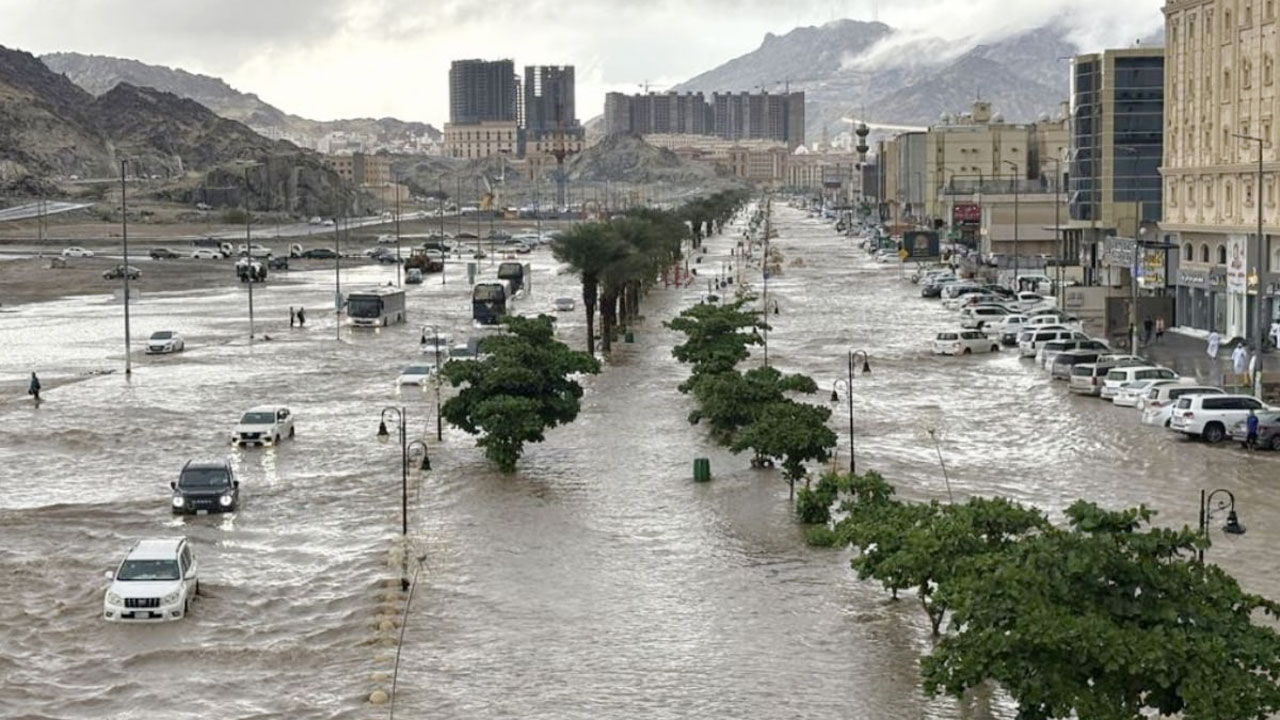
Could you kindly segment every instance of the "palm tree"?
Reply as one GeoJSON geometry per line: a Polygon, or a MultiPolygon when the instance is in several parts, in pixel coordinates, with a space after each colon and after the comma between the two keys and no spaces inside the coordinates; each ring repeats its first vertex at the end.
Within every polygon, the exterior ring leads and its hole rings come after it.
{"type": "Polygon", "coordinates": [[[582,283],[582,298],[586,317],[587,333],[587,351],[594,355],[594,322],[601,278],[606,269],[626,254],[628,250],[624,243],[620,241],[609,224],[600,222],[587,222],[574,225],[569,229],[556,235],[552,242],[552,254],[558,261],[568,264],[580,276],[582,283]]]}

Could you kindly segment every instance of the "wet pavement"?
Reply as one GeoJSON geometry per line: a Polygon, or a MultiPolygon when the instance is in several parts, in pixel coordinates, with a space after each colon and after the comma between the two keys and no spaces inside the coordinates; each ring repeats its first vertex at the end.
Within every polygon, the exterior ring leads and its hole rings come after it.
{"type": "MultiPolygon", "coordinates": [[[[210,717],[365,718],[385,715],[365,702],[385,651],[371,642],[373,621],[388,572],[384,559],[399,530],[399,452],[374,442],[379,410],[405,404],[412,438],[434,430],[432,395],[395,387],[397,371],[417,357],[418,325],[434,321],[458,339],[469,334],[466,276],[456,267],[443,288],[435,275],[409,292],[410,324],[371,333],[334,332],[331,272],[295,273],[298,281],[256,289],[255,309],[273,340],[248,343],[244,288],[151,296],[134,307],[135,333],[173,328],[188,336],[186,354],[136,359],[131,380],[123,376],[120,306],[104,297],[43,303],[0,315],[0,479],[0,522],[6,541],[0,548],[1,717],[40,712],[53,717],[210,717]],[[193,538],[208,593],[181,624],[138,627],[101,622],[102,578],[138,536],[180,534],[193,538]],[[242,483],[244,506],[231,517],[172,518],[167,485],[187,458],[230,455],[242,483]],[[288,404],[297,414],[298,438],[275,449],[230,450],[224,439],[240,410],[267,401],[288,404]],[[34,366],[51,389],[37,410],[20,394],[20,382],[34,366]],[[307,329],[288,329],[288,306],[308,307],[307,329]]],[[[659,324],[706,293],[702,282],[650,294],[634,344],[619,344],[602,375],[588,379],[581,417],[529,449],[514,477],[495,474],[466,435],[446,428],[443,444],[429,434],[433,471],[411,479],[410,528],[425,559],[405,636],[396,713],[405,717],[461,718],[738,717],[1013,717],[1001,699],[929,700],[920,694],[915,660],[930,647],[927,622],[914,602],[898,602],[851,575],[846,551],[808,549],[789,511],[786,486],[773,471],[755,471],[686,423],[691,402],[674,389],[686,373],[669,355],[677,337],[659,324]],[[710,457],[714,482],[692,484],[691,460],[710,457]]],[[[910,498],[946,498],[929,429],[937,428],[955,496],[1001,494],[1057,512],[1079,496],[1109,505],[1152,504],[1169,524],[1194,523],[1200,487],[1233,489],[1248,535],[1227,540],[1218,532],[1209,554],[1258,592],[1280,597],[1267,552],[1280,534],[1280,502],[1270,490],[1280,457],[1186,442],[1161,429],[1139,426],[1136,411],[1073,395],[1012,353],[956,358],[933,357],[928,342],[955,317],[823,223],[777,206],[783,273],[770,279],[770,362],[788,372],[808,372],[822,387],[813,402],[828,403],[832,381],[845,377],[847,349],[867,350],[873,372],[854,379],[857,467],[880,470],[910,498]]],[[[539,310],[577,287],[542,250],[534,254],[534,292],[517,309],[539,310]]],[[[344,288],[394,279],[394,269],[367,267],[343,273],[344,288]]],[[[731,235],[711,239],[701,267],[712,273],[728,261],[731,235]]],[[[849,460],[844,401],[832,406],[842,466],[849,460]]],[[[562,317],[564,340],[583,346],[582,315],[562,317]]]]}

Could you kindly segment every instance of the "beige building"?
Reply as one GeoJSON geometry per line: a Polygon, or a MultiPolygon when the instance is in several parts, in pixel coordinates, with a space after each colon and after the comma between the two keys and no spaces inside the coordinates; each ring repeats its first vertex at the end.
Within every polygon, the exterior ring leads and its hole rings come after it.
{"type": "Polygon", "coordinates": [[[1275,62],[1280,53],[1276,0],[1167,0],[1164,10],[1166,21],[1163,187],[1164,198],[1162,228],[1178,247],[1178,324],[1217,330],[1225,336],[1255,337],[1258,291],[1263,292],[1262,323],[1265,329],[1276,316],[1274,295],[1280,282],[1280,198],[1278,194],[1280,95],[1277,91],[1275,62]],[[1259,208],[1263,224],[1261,243],[1256,239],[1259,208]],[[1262,155],[1262,183],[1258,184],[1258,154],[1262,155]]]}
{"type": "Polygon", "coordinates": [[[362,153],[355,153],[348,155],[325,155],[325,163],[335,170],[340,177],[349,182],[359,185],[377,185],[390,184],[392,180],[390,162],[390,157],[383,155],[373,155],[362,153]]]}
{"type": "Polygon", "coordinates": [[[734,147],[729,150],[725,164],[735,176],[753,184],[775,186],[780,185],[785,179],[789,152],[784,146],[766,150],[756,150],[745,147],[734,147]]]}
{"type": "Polygon", "coordinates": [[[519,127],[516,121],[487,121],[470,124],[460,124],[446,123],[444,130],[444,152],[447,157],[470,159],[488,157],[501,154],[506,154],[513,157],[517,155],[519,147],[519,127]]]}

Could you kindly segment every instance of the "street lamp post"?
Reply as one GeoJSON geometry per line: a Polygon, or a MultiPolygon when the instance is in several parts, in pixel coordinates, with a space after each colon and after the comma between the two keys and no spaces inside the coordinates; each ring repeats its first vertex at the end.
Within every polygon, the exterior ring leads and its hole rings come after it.
{"type": "Polygon", "coordinates": [[[340,277],[341,255],[340,251],[341,229],[341,223],[346,218],[336,218],[334,224],[335,232],[335,321],[336,335],[337,339],[341,340],[341,313],[343,305],[340,282],[340,277]]]}
{"type": "MultiPolygon", "coordinates": [[[[1264,310],[1265,306],[1262,288],[1262,270],[1264,266],[1263,259],[1266,255],[1263,231],[1263,160],[1264,138],[1235,134],[1234,137],[1250,142],[1257,142],[1257,173],[1255,186],[1254,199],[1257,210],[1256,226],[1257,240],[1257,251],[1255,269],[1258,281],[1255,298],[1255,328],[1254,349],[1255,357],[1260,358],[1264,347],[1263,337],[1265,337],[1264,310]]],[[[1256,394],[1261,398],[1261,384],[1256,376],[1254,380],[1256,394]]],[[[1257,373],[1261,372],[1261,359],[1256,365],[1257,373]]]]}
{"type": "Polygon", "coordinates": [[[246,275],[248,282],[248,304],[250,333],[249,338],[251,345],[254,338],[254,314],[253,287],[256,281],[256,276],[253,265],[253,249],[251,239],[251,219],[249,205],[250,183],[249,172],[251,165],[246,165],[244,169],[245,188],[244,199],[244,209],[246,221],[245,229],[246,233],[245,251],[246,275]]]}
{"type": "Polygon", "coordinates": [[[129,262],[127,224],[126,175],[126,159],[120,161],[122,224],[123,256],[124,318],[125,341],[126,351],[126,376],[131,376],[131,342],[129,297],[130,293],[129,262]]]}
{"type": "MultiPolygon", "coordinates": [[[[1245,527],[1240,524],[1235,508],[1235,499],[1233,494],[1228,490],[1220,488],[1208,493],[1202,489],[1200,493],[1198,524],[1199,533],[1203,536],[1207,537],[1209,521],[1213,518],[1213,513],[1224,509],[1228,511],[1223,531],[1229,534],[1241,535],[1245,533],[1245,527]],[[1220,499],[1216,507],[1211,505],[1215,497],[1223,493],[1227,498],[1226,502],[1220,499]]],[[[1197,562],[1204,563],[1204,550],[1200,548],[1197,552],[1197,562]]]]}
{"type": "Polygon", "coordinates": [[[853,382],[855,375],[855,361],[860,358],[862,362],[861,371],[863,375],[870,373],[869,356],[864,350],[851,350],[847,352],[848,364],[848,373],[847,380],[837,380],[833,385],[831,399],[833,403],[839,400],[838,388],[840,384],[844,384],[846,389],[850,446],[850,475],[856,474],[855,439],[855,430],[852,397],[853,382]]]}
{"type": "Polygon", "coordinates": [[[1013,161],[1003,160],[1004,164],[1011,166],[1013,170],[1013,186],[1015,202],[1014,213],[1014,284],[1015,292],[1022,291],[1019,282],[1020,250],[1020,227],[1019,218],[1020,198],[1019,165],[1013,161]]]}
{"type": "Polygon", "coordinates": [[[427,342],[426,329],[429,328],[433,331],[434,341],[434,359],[433,378],[435,386],[436,413],[437,427],[437,442],[442,441],[442,427],[440,393],[440,347],[438,330],[435,325],[429,325],[422,328],[421,340],[420,344],[425,346],[427,342]]]}
{"type": "Polygon", "coordinates": [[[397,277],[397,287],[402,287],[403,263],[401,253],[401,216],[399,175],[395,174],[392,190],[395,194],[395,221],[396,243],[397,277]]]}
{"type": "Polygon", "coordinates": [[[1054,295],[1058,300],[1058,307],[1065,310],[1064,298],[1062,296],[1062,267],[1065,260],[1065,251],[1060,223],[1061,195],[1061,185],[1062,178],[1060,158],[1053,158],[1055,169],[1054,187],[1055,197],[1054,203],[1055,209],[1055,218],[1054,235],[1056,259],[1055,264],[1055,284],[1054,295]]]}
{"type": "MultiPolygon", "coordinates": [[[[382,410],[377,435],[378,442],[387,443],[391,437],[387,425],[388,414],[390,414],[397,426],[401,450],[402,482],[402,535],[407,535],[407,482],[409,449],[411,445],[407,440],[407,423],[405,407],[388,406],[382,410]]],[[[421,470],[430,470],[430,462],[426,444],[416,439],[411,447],[421,446],[423,453],[421,470]]]]}

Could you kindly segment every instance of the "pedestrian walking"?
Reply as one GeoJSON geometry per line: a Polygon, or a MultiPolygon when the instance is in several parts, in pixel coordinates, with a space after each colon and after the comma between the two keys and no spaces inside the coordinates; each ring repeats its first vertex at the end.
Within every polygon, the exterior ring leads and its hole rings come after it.
{"type": "Polygon", "coordinates": [[[1259,424],[1259,420],[1254,410],[1250,408],[1246,421],[1246,436],[1245,447],[1250,451],[1255,450],[1257,445],[1259,424]]]}
{"type": "Polygon", "coordinates": [[[1271,324],[1269,333],[1271,337],[1273,346],[1280,349],[1280,321],[1276,321],[1271,324]]]}
{"type": "Polygon", "coordinates": [[[296,315],[297,319],[298,327],[302,327],[305,326],[305,320],[304,309],[301,307],[299,307],[296,315]]]}
{"type": "Polygon", "coordinates": [[[296,322],[296,311],[291,305],[289,309],[290,317],[290,328],[294,327],[296,322]]]}
{"type": "Polygon", "coordinates": [[[1243,343],[1236,346],[1231,355],[1233,366],[1233,371],[1237,374],[1241,374],[1245,372],[1248,355],[1243,343]]]}
{"type": "Polygon", "coordinates": [[[1207,354],[1212,359],[1217,359],[1221,340],[1220,334],[1215,330],[1210,332],[1207,338],[1207,354]]]}
{"type": "Polygon", "coordinates": [[[1162,339],[1165,329],[1165,321],[1162,315],[1155,319],[1155,333],[1156,341],[1158,342],[1162,339]]]}
{"type": "Polygon", "coordinates": [[[1149,344],[1152,340],[1154,329],[1154,323],[1151,317],[1145,318],[1143,323],[1144,335],[1144,344],[1149,344]]]}
{"type": "Polygon", "coordinates": [[[35,372],[32,372],[28,390],[28,394],[31,395],[36,403],[40,403],[40,396],[41,384],[35,372]]]}

